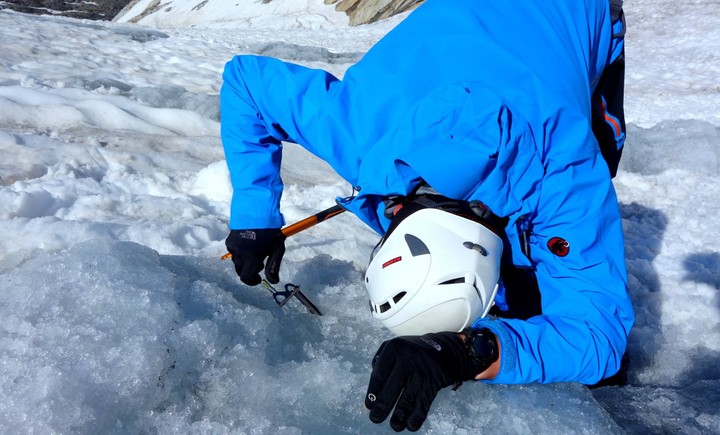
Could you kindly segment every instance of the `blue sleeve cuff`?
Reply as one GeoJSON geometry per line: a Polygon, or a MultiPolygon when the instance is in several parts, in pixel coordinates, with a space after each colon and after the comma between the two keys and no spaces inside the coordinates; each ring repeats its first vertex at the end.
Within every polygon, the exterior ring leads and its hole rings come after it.
{"type": "Polygon", "coordinates": [[[505,325],[501,320],[485,318],[480,318],[473,323],[472,328],[488,328],[496,335],[501,348],[500,365],[500,370],[498,374],[494,379],[481,381],[486,383],[499,384],[517,383],[512,381],[516,374],[517,358],[517,349],[514,341],[505,325]]]}
{"type": "Polygon", "coordinates": [[[231,218],[229,224],[229,229],[252,229],[275,228],[281,228],[285,223],[284,217],[279,212],[277,215],[269,216],[254,216],[238,214],[231,214],[231,218]]]}

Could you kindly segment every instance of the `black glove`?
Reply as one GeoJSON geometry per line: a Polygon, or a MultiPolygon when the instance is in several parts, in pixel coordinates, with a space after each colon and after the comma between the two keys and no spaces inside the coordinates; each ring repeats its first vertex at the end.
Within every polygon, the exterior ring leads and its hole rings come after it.
{"type": "Polygon", "coordinates": [[[372,362],[372,372],[364,405],[370,410],[370,420],[375,423],[383,423],[395,405],[395,410],[390,421],[392,429],[399,432],[406,428],[411,431],[417,431],[426,419],[432,402],[441,389],[451,385],[459,387],[462,381],[474,379],[476,375],[482,372],[498,359],[498,349],[495,335],[487,328],[464,331],[468,337],[465,342],[458,334],[451,332],[431,333],[421,336],[411,336],[397,337],[383,343],[378,350],[372,362]]]}
{"type": "Polygon", "coordinates": [[[279,282],[279,270],[281,261],[285,251],[285,238],[280,229],[253,229],[249,230],[232,230],[226,240],[226,246],[232,257],[236,272],[243,283],[252,286],[259,284],[261,280],[259,273],[263,268],[263,264],[267,258],[265,265],[265,277],[270,283],[275,284],[279,282]]]}

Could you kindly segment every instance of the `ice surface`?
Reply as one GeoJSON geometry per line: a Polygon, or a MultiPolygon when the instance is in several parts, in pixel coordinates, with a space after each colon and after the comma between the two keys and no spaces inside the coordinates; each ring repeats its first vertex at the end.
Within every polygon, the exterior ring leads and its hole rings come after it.
{"type": "MultiPolygon", "coordinates": [[[[280,309],[266,293],[239,287],[233,273],[216,259],[163,255],[136,243],[93,239],[59,252],[41,253],[0,277],[0,316],[3,327],[0,422],[6,433],[54,430],[62,432],[107,433],[192,431],[277,430],[281,432],[366,433],[375,429],[361,408],[369,362],[379,331],[367,335],[369,315],[343,314],[365,303],[359,272],[350,265],[323,255],[291,266],[297,277],[311,288],[326,287],[323,293],[307,292],[325,309],[325,317],[310,316],[297,304],[280,309]]],[[[472,382],[457,392],[444,391],[428,427],[441,431],[463,428],[470,433],[488,426],[500,426],[505,433],[527,432],[536,429],[609,433],[618,429],[582,386],[570,384],[552,386],[492,387],[472,382]],[[582,424],[572,421],[579,411],[583,416],[582,424]],[[469,421],[462,416],[477,415],[469,421]]]]}
{"type": "Polygon", "coordinates": [[[249,51],[255,54],[266,56],[279,58],[285,60],[299,62],[323,62],[329,64],[341,63],[350,64],[357,62],[364,53],[334,53],[323,47],[305,46],[283,42],[270,42],[266,43],[256,44],[249,47],[249,51]]]}
{"type": "Polygon", "coordinates": [[[717,176],[720,172],[720,132],[716,126],[709,122],[697,120],[684,120],[680,121],[664,121],[650,128],[644,129],[631,124],[628,133],[628,143],[623,152],[620,168],[625,171],[638,173],[644,175],[656,174],[671,169],[682,169],[711,176],[717,176]]]}

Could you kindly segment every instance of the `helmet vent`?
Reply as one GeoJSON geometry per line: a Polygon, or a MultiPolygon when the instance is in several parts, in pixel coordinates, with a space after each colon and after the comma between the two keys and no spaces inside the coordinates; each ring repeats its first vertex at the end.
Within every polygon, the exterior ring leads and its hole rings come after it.
{"type": "Polygon", "coordinates": [[[405,240],[412,256],[417,256],[426,254],[430,254],[428,247],[417,237],[411,234],[405,234],[405,240]]]}
{"type": "Polygon", "coordinates": [[[440,283],[437,285],[445,285],[461,283],[465,283],[465,278],[463,277],[458,277],[460,278],[451,279],[440,283]]]}
{"type": "Polygon", "coordinates": [[[392,299],[380,305],[373,304],[372,301],[370,302],[371,310],[376,313],[384,313],[388,311],[402,299],[407,293],[406,291],[402,291],[395,295],[392,299]]]}

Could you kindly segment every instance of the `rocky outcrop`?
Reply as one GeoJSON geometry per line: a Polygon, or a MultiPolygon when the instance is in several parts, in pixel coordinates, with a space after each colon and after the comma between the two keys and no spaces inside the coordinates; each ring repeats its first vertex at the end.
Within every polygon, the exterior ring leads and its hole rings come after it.
{"type": "MultiPolygon", "coordinates": [[[[146,8],[143,12],[131,18],[128,22],[134,23],[138,23],[141,19],[159,10],[163,6],[159,0],[153,0],[146,8]]],[[[117,21],[123,16],[131,10],[140,0],[131,0],[113,19],[113,21],[117,21]]]]}
{"type": "Polygon", "coordinates": [[[69,17],[96,20],[110,20],[127,4],[128,0],[106,0],[98,1],[76,0],[3,0],[0,5],[0,9],[5,8],[15,10],[19,12],[35,14],[58,14],[69,17]]]}
{"type": "MultiPolygon", "coordinates": [[[[105,0],[99,1],[77,0],[3,0],[0,4],[0,10],[4,7],[27,13],[44,14],[51,13],[80,18],[116,21],[142,0],[105,0]]],[[[375,22],[412,9],[424,0],[322,0],[327,4],[334,4],[337,11],[344,12],[349,16],[349,23],[353,26],[375,22]]],[[[132,18],[129,22],[138,22],[143,18],[167,6],[168,0],[152,0],[142,13],[132,18]]],[[[199,0],[195,10],[199,10],[209,2],[199,0]]],[[[269,3],[273,0],[259,0],[263,3],[269,3]]]]}
{"type": "Polygon", "coordinates": [[[326,4],[335,4],[336,11],[345,12],[349,17],[350,21],[350,25],[354,26],[364,24],[375,22],[412,9],[424,1],[422,0],[324,0],[326,4]]]}

